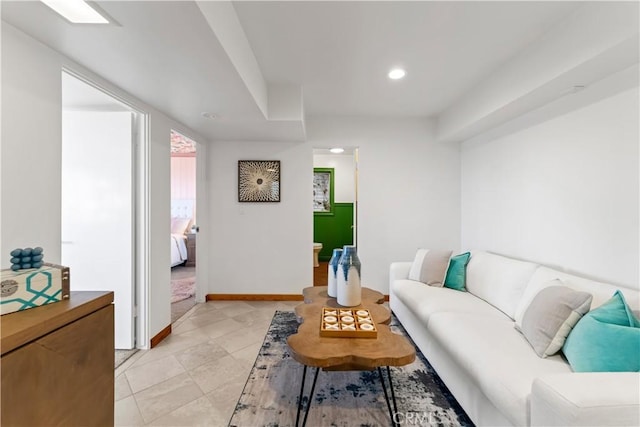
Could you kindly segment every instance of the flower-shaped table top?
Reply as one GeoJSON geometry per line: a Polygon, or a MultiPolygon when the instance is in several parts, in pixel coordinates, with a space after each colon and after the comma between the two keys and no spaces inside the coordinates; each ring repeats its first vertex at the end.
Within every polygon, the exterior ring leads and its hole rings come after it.
{"type": "Polygon", "coordinates": [[[387,325],[391,318],[391,311],[383,305],[384,297],[381,293],[367,288],[362,288],[362,302],[359,306],[351,308],[363,308],[369,310],[378,330],[377,338],[320,337],[320,331],[322,307],[342,307],[332,298],[327,295],[327,287],[306,287],[303,292],[305,303],[295,308],[301,323],[296,334],[290,336],[287,341],[294,359],[307,366],[321,367],[325,370],[370,370],[383,366],[401,366],[411,363],[415,358],[415,347],[403,336],[393,333],[387,325]]]}

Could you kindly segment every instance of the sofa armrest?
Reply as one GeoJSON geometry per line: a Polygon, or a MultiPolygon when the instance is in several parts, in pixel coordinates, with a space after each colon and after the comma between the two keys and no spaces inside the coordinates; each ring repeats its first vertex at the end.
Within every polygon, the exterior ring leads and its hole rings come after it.
{"type": "Polygon", "coordinates": [[[530,405],[531,411],[531,426],[640,426],[640,373],[628,372],[615,372],[599,373],[573,373],[549,375],[534,380],[532,388],[530,405]]]}
{"type": "Polygon", "coordinates": [[[413,262],[392,262],[390,268],[390,286],[396,280],[408,279],[409,273],[413,262]]]}

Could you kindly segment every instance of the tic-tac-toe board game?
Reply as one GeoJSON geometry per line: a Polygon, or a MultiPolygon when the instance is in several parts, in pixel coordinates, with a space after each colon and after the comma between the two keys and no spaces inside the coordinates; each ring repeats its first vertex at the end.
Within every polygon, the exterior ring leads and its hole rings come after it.
{"type": "Polygon", "coordinates": [[[352,309],[323,307],[322,312],[320,335],[326,337],[344,337],[377,338],[377,329],[369,310],[360,308],[352,309]]]}

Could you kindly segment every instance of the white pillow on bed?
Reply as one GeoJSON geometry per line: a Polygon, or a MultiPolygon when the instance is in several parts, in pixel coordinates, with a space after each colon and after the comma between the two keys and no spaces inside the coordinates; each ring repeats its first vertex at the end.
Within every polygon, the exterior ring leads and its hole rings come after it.
{"type": "Polygon", "coordinates": [[[190,225],[191,219],[189,218],[172,218],[171,225],[171,233],[174,234],[183,234],[187,231],[187,227],[190,225]]]}

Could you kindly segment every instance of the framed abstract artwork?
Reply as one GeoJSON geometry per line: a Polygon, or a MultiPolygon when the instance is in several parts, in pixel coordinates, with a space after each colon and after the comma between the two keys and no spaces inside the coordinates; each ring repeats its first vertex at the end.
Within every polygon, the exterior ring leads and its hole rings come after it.
{"type": "Polygon", "coordinates": [[[239,160],[238,165],[238,202],[280,202],[280,161],[239,160]]]}
{"type": "Polygon", "coordinates": [[[314,168],[313,189],[313,210],[315,215],[333,215],[334,209],[334,168],[314,168]]]}

